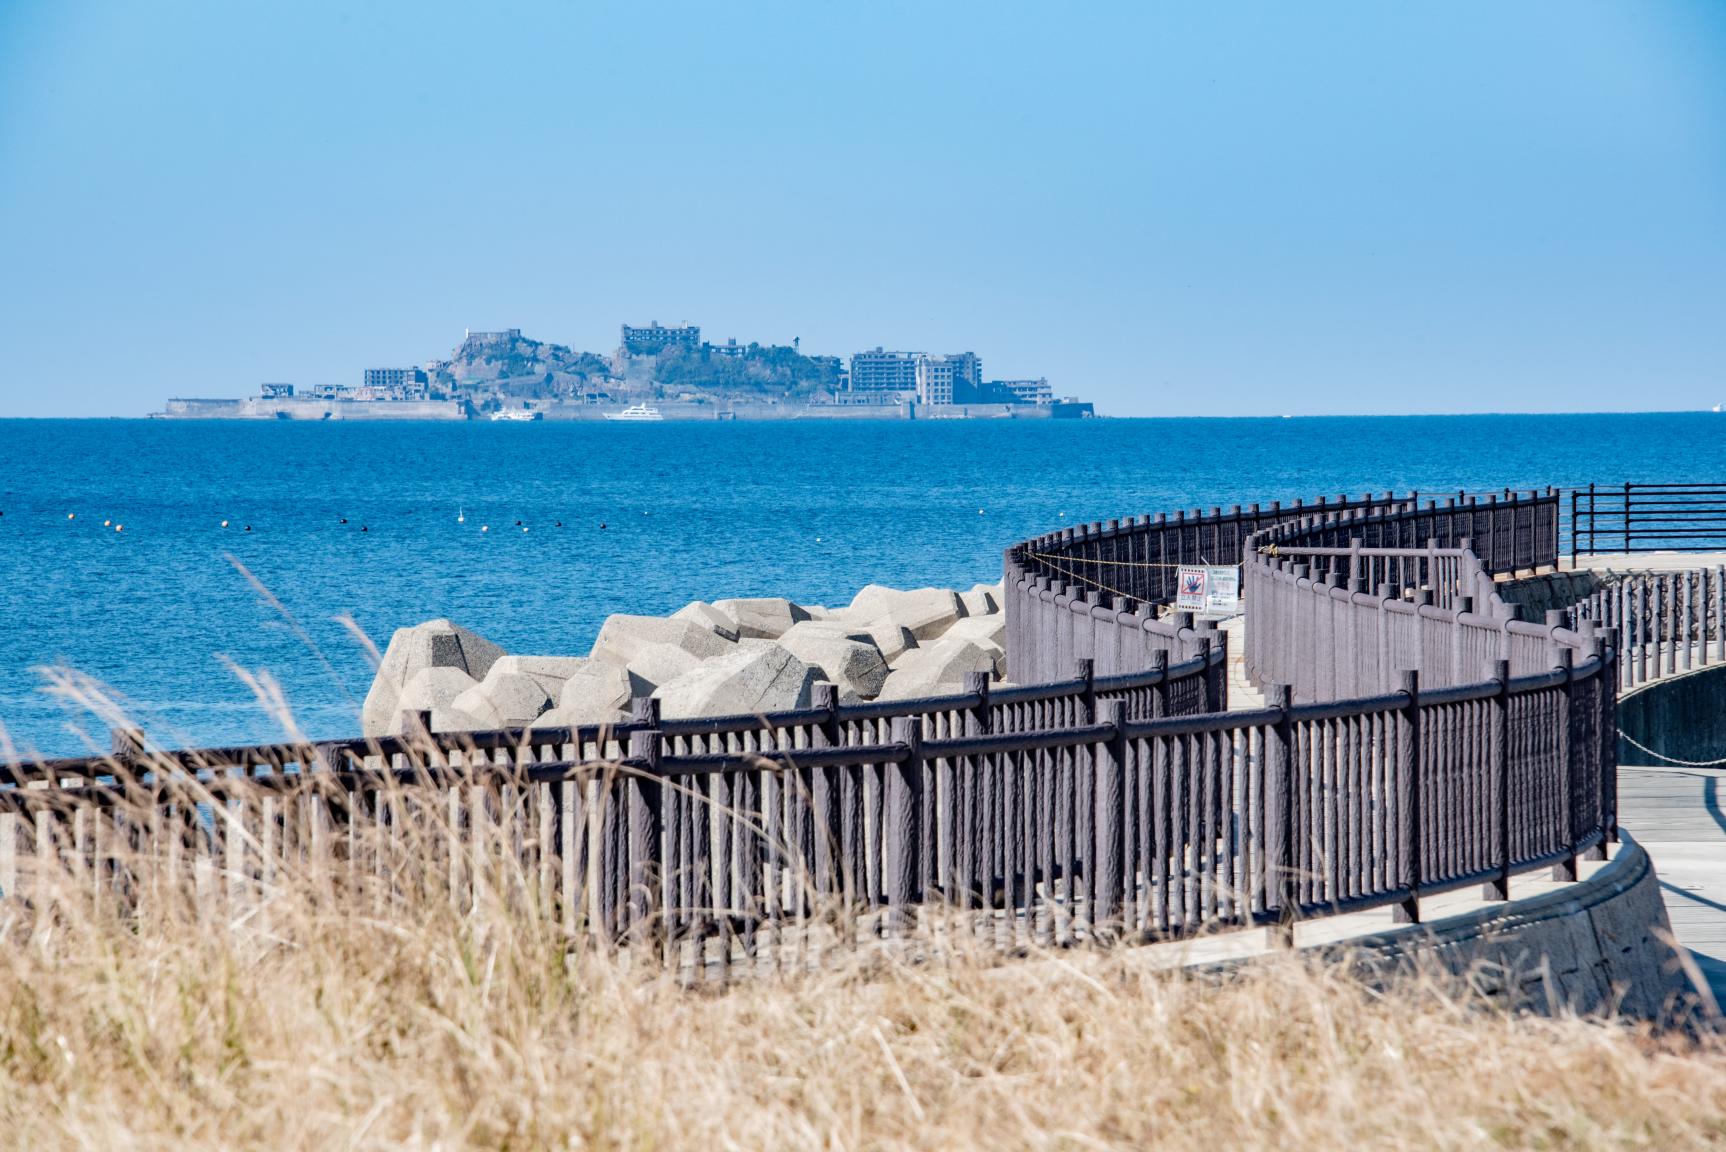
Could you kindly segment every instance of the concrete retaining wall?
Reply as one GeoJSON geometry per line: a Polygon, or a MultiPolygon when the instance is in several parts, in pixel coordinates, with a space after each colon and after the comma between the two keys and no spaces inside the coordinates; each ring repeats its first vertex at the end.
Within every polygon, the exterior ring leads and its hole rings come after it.
{"type": "Polygon", "coordinates": [[[1566,1006],[1585,1014],[1615,1008],[1628,1015],[1652,1019],[1671,1017],[1683,1010],[1693,993],[1671,941],[1671,930],[1653,866],[1646,852],[1626,835],[1612,860],[1584,881],[1547,894],[1349,941],[1346,956],[1373,975],[1432,965],[1467,978],[1485,993],[1537,1011],[1566,1006]]]}
{"type": "Polygon", "coordinates": [[[1618,722],[1621,734],[1660,755],[1651,755],[1620,737],[1618,763],[1659,766],[1673,760],[1701,763],[1726,758],[1726,665],[1716,665],[1640,686],[1619,697],[1618,722]]]}

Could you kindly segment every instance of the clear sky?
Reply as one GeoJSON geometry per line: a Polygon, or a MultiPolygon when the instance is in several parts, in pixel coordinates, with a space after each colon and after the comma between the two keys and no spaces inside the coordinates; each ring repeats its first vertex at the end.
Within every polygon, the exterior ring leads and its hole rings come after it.
{"type": "Polygon", "coordinates": [[[0,0],[0,415],[142,415],[170,396],[243,396],[265,380],[357,383],[362,369],[445,356],[467,328],[519,327],[531,336],[609,352],[621,322],[699,322],[708,338],[790,342],[833,355],[873,346],[980,353],[988,377],[1040,376],[1119,415],[1702,408],[1726,400],[1726,3],[1017,4],[1013,3],[388,3],[0,0]]]}

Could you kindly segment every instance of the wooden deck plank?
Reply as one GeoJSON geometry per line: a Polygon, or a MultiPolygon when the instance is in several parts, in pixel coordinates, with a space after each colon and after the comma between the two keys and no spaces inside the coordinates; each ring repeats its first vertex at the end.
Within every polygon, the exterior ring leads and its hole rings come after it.
{"type": "Polygon", "coordinates": [[[1621,765],[1618,786],[1620,824],[1644,847],[1654,862],[1673,929],[1680,942],[1691,951],[1718,1000],[1726,1003],[1726,815],[1721,808],[1721,795],[1726,792],[1726,769],[1677,768],[1621,765]]]}

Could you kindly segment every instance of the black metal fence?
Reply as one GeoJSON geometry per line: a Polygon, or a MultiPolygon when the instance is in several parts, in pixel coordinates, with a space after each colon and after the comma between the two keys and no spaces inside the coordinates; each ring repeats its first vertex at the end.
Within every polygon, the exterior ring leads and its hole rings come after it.
{"type": "Polygon", "coordinates": [[[1591,485],[1571,491],[1571,550],[1573,560],[1586,553],[1644,553],[1662,551],[1726,551],[1726,484],[1648,484],[1630,483],[1614,486],[1591,485]]]}

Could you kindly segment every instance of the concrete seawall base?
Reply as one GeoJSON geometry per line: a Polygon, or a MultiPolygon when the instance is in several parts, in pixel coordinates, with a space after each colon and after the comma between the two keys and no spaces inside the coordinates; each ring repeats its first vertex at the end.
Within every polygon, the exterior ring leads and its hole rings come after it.
{"type": "Polygon", "coordinates": [[[1626,836],[1611,860],[1581,881],[1550,892],[1417,925],[1352,939],[1342,943],[1351,961],[1373,976],[1436,969],[1463,977],[1486,994],[1538,1012],[1568,1008],[1585,1014],[1613,1010],[1635,1017],[1656,1019],[1672,1017],[1694,1004],[1696,993],[1676,949],[1653,863],[1642,847],[1626,836]]]}
{"type": "Polygon", "coordinates": [[[1726,757],[1726,665],[1715,665],[1663,678],[1625,693],[1619,700],[1618,721],[1621,734],[1617,761],[1622,764],[1651,764],[1676,763],[1688,765],[1711,762],[1726,757]]]}

